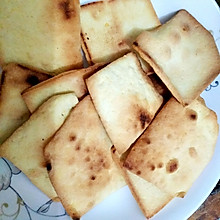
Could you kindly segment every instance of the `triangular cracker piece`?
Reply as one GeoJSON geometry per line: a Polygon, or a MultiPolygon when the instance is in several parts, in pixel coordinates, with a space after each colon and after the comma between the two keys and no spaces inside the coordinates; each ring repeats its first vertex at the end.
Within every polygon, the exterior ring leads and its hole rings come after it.
{"type": "Polygon", "coordinates": [[[142,58],[147,61],[162,80],[178,101],[185,105],[189,104],[200,95],[200,94],[214,79],[220,73],[220,56],[213,37],[210,32],[203,27],[200,23],[185,10],[181,10],[169,21],[163,25],[150,31],[145,31],[139,35],[133,45],[142,58]]]}
{"type": "Polygon", "coordinates": [[[142,178],[126,169],[123,166],[124,159],[119,155],[114,146],[111,148],[112,154],[112,156],[114,160],[118,166],[122,171],[124,177],[131,191],[139,206],[146,218],[150,218],[156,214],[158,212],[169,202],[170,202],[173,197],[169,194],[161,190],[157,187],[151,183],[142,178]]]}
{"type": "Polygon", "coordinates": [[[162,103],[163,99],[155,89],[150,80],[143,71],[137,58],[134,53],[130,53],[113,62],[87,79],[86,83],[92,99],[104,126],[109,136],[120,155],[124,153],[139,136],[149,124],[162,103]]]}
{"type": "Polygon", "coordinates": [[[150,0],[140,0],[136,1],[130,0],[105,0],[107,1],[102,1],[90,3],[82,6],[80,15],[82,31],[82,35],[83,49],[85,53],[87,59],[90,63],[103,62],[109,62],[114,60],[118,58],[130,50],[129,46],[140,33],[144,30],[158,26],[160,23],[151,3],[150,0]]]}
{"type": "Polygon", "coordinates": [[[48,165],[51,169],[49,172],[50,179],[64,207],[69,215],[73,218],[79,218],[93,207],[99,203],[110,194],[125,185],[124,179],[112,159],[111,152],[111,148],[112,144],[105,131],[97,113],[89,96],[87,96],[74,108],[63,125],[46,147],[44,153],[45,157],[48,161],[48,165]]]}
{"type": "Polygon", "coordinates": [[[191,186],[201,173],[212,157],[218,135],[218,126],[216,114],[205,106],[200,100],[196,100],[186,107],[183,106],[172,97],[158,114],[151,124],[134,145],[125,161],[124,165],[127,169],[154,184],[162,190],[169,193],[174,196],[184,196],[191,186]]]}
{"type": "Polygon", "coordinates": [[[40,105],[50,97],[57,94],[69,92],[74,92],[78,98],[80,98],[86,94],[88,92],[85,83],[84,79],[91,75],[96,71],[101,68],[104,64],[97,64],[92,66],[85,69],[75,70],[70,71],[62,73],[46,81],[28,89],[23,92],[22,96],[28,108],[31,112],[35,111],[40,105]]]}
{"type": "Polygon", "coordinates": [[[3,67],[0,91],[0,144],[2,144],[15,130],[29,118],[30,113],[23,99],[22,100],[21,92],[26,89],[39,83],[44,80],[48,79],[48,75],[32,71],[19,65],[11,63],[3,67]]]}
{"type": "Polygon", "coordinates": [[[11,62],[19,63],[30,68],[53,74],[76,67],[82,67],[82,59],[80,41],[80,22],[79,13],[80,7],[79,0],[40,0],[36,1],[28,0],[19,1],[9,0],[0,0],[0,25],[1,29],[0,34],[0,64],[5,64],[11,62]]]}
{"type": "Polygon", "coordinates": [[[30,119],[27,121],[12,134],[0,147],[0,156],[4,157],[12,162],[16,166],[23,171],[32,182],[34,184],[43,192],[49,197],[53,199],[57,196],[51,184],[46,167],[46,163],[44,159],[43,153],[43,149],[50,139],[62,124],[69,113],[72,107],[78,102],[77,97],[72,93],[68,93],[70,94],[65,94],[54,96],[44,103],[40,107],[35,113],[31,115],[30,119]]]}

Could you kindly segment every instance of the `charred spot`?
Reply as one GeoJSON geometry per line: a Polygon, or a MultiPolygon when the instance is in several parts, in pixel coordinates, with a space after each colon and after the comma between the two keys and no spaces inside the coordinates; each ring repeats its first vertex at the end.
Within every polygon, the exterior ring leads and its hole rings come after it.
{"type": "Polygon", "coordinates": [[[132,170],[133,169],[129,162],[126,162],[122,165],[129,170],[132,170]]]}
{"type": "Polygon", "coordinates": [[[75,141],[76,140],[76,136],[72,135],[69,137],[70,142],[71,141],[75,141]]]}
{"type": "Polygon", "coordinates": [[[144,155],[148,153],[148,149],[147,148],[143,148],[142,150],[142,154],[144,154],[144,155]]]}
{"type": "Polygon", "coordinates": [[[59,3],[59,7],[63,12],[66,19],[70,19],[75,11],[72,9],[71,10],[70,4],[70,0],[67,0],[63,1],[59,3]]]}
{"type": "Polygon", "coordinates": [[[147,144],[151,144],[151,140],[150,139],[146,137],[146,138],[141,139],[147,144]]]}
{"type": "Polygon", "coordinates": [[[188,32],[190,29],[189,25],[187,24],[183,24],[182,29],[184,32],[188,32]]]}
{"type": "Polygon", "coordinates": [[[85,159],[86,162],[89,162],[90,161],[90,157],[88,155],[85,159]]]}
{"type": "Polygon", "coordinates": [[[135,40],[135,42],[133,42],[133,45],[138,46],[138,44],[135,40]]]}
{"type": "Polygon", "coordinates": [[[196,120],[197,118],[197,114],[190,114],[190,118],[193,120],[196,120]]]}
{"type": "Polygon", "coordinates": [[[48,172],[51,171],[52,168],[51,163],[47,163],[46,166],[46,168],[48,172]]]}
{"type": "Polygon", "coordinates": [[[197,116],[198,118],[197,113],[197,112],[191,109],[188,109],[186,113],[190,120],[195,121],[193,120],[197,120],[197,116]]]}
{"type": "Polygon", "coordinates": [[[145,127],[146,122],[147,124],[151,121],[149,117],[150,116],[148,116],[144,113],[142,112],[139,117],[141,124],[142,129],[146,128],[145,127]]]}
{"type": "Polygon", "coordinates": [[[189,154],[192,158],[196,158],[197,156],[197,152],[195,148],[194,147],[190,147],[189,150],[189,154]]]}
{"type": "Polygon", "coordinates": [[[115,147],[112,152],[115,153],[116,151],[115,147]]]}
{"type": "Polygon", "coordinates": [[[178,160],[176,159],[172,159],[167,163],[166,168],[167,173],[174,173],[178,168],[178,160]]]}
{"type": "Polygon", "coordinates": [[[40,140],[44,141],[46,139],[43,138],[40,140]]]}
{"type": "Polygon", "coordinates": [[[87,40],[89,40],[89,37],[86,37],[87,40]]]}
{"type": "Polygon", "coordinates": [[[154,171],[155,169],[155,165],[153,164],[149,164],[148,167],[151,171],[154,171]]]}
{"type": "Polygon", "coordinates": [[[161,162],[159,163],[158,163],[157,167],[160,168],[164,167],[163,166],[163,163],[161,162]]]}
{"type": "Polygon", "coordinates": [[[142,174],[141,173],[141,171],[139,170],[135,173],[138,175],[142,174]]]}
{"type": "Polygon", "coordinates": [[[37,76],[33,75],[30,75],[26,78],[26,82],[32,86],[37,85],[40,81],[37,76]]]}
{"type": "Polygon", "coordinates": [[[97,176],[93,175],[89,178],[94,181],[96,178],[96,177],[97,176]]]}
{"type": "Polygon", "coordinates": [[[90,152],[90,148],[88,147],[84,150],[88,153],[90,152]]]}
{"type": "Polygon", "coordinates": [[[118,44],[119,47],[124,45],[127,44],[123,41],[120,41],[118,44]]]}
{"type": "Polygon", "coordinates": [[[80,145],[77,145],[75,149],[77,151],[79,151],[81,149],[80,145]]]}

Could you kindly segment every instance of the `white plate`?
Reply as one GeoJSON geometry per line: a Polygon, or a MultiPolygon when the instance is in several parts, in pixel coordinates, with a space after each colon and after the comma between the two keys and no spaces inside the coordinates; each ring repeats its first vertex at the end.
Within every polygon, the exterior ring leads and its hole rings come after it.
{"type": "MultiPolygon", "coordinates": [[[[29,219],[34,220],[48,219],[65,220],[70,219],[60,203],[50,201],[47,197],[34,186],[30,182],[22,173],[6,160],[0,159],[0,220],[12,220],[10,219],[27,220],[29,219]]],[[[220,178],[220,142],[219,137],[213,158],[204,171],[186,195],[184,199],[176,198],[171,201],[168,205],[152,218],[154,220],[183,220],[188,218],[204,201],[208,196],[220,178]]],[[[167,21],[178,9],[186,9],[201,23],[212,33],[214,37],[219,50],[220,50],[220,10],[214,0],[165,0],[152,0],[156,12],[162,22],[167,21]]],[[[82,220],[143,220],[145,219],[132,196],[128,188],[125,187],[110,196],[104,201],[82,217],[82,220]]],[[[202,94],[208,106],[217,113],[219,122],[220,122],[220,75],[213,82],[202,94]]],[[[82,4],[90,1],[81,0],[82,4]]]]}

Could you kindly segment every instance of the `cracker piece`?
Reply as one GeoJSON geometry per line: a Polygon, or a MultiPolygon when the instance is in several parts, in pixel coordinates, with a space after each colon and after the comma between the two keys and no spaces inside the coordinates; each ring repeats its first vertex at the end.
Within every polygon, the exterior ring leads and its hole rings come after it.
{"type": "Polygon", "coordinates": [[[205,106],[201,100],[196,100],[186,107],[183,107],[176,99],[171,98],[159,113],[148,128],[134,145],[125,161],[124,165],[127,169],[154,184],[159,188],[175,196],[183,197],[200,174],[209,162],[212,157],[215,147],[218,134],[218,126],[216,114],[205,106]]]}
{"type": "Polygon", "coordinates": [[[101,63],[92,66],[85,69],[76,70],[72,70],[67,72],[62,73],[50,79],[28,89],[23,92],[22,96],[27,106],[30,111],[31,112],[35,111],[39,106],[49,98],[54,95],[62,93],[70,92],[74,92],[78,98],[81,98],[88,92],[85,83],[84,79],[88,77],[103,66],[105,64],[101,63]]]}
{"type": "Polygon", "coordinates": [[[149,124],[162,103],[163,99],[155,89],[150,80],[140,67],[140,63],[134,53],[130,53],[113,62],[87,79],[86,82],[93,101],[104,126],[111,140],[118,151],[120,155],[127,150],[130,146],[139,136],[149,124]]]}
{"type": "Polygon", "coordinates": [[[139,206],[146,218],[150,218],[152,217],[162,209],[165,205],[169,203],[173,197],[167,193],[161,190],[157,187],[151,183],[147,181],[135,174],[134,174],[128,170],[123,167],[123,163],[125,158],[121,157],[120,156],[114,146],[111,148],[112,154],[112,156],[114,160],[121,170],[124,177],[132,194],[136,200],[139,206]]]}
{"type": "Polygon", "coordinates": [[[45,148],[44,155],[48,162],[50,168],[49,173],[50,179],[64,207],[69,215],[73,218],[79,218],[109,195],[126,184],[120,172],[114,163],[111,156],[111,148],[112,144],[105,131],[91,100],[90,96],[86,96],[71,112],[69,116],[61,128],[45,148]]]}
{"type": "Polygon", "coordinates": [[[147,61],[172,93],[174,97],[184,105],[190,104],[193,100],[197,98],[200,94],[217,76],[220,71],[220,56],[213,37],[210,32],[203,27],[194,17],[184,10],[180,10],[172,19],[165,24],[150,31],[145,31],[139,35],[133,45],[142,58],[147,61]]]}
{"type": "Polygon", "coordinates": [[[151,0],[140,0],[136,1],[132,0],[108,0],[106,1],[100,1],[87,4],[82,6],[80,15],[82,31],[81,30],[82,42],[82,46],[85,53],[87,59],[89,63],[104,62],[109,62],[115,60],[129,51],[130,51],[130,45],[141,32],[141,31],[160,25],[159,20],[150,1],[151,0]]]}
{"type": "Polygon", "coordinates": [[[32,71],[17,64],[12,63],[4,66],[1,80],[0,93],[0,144],[2,144],[15,130],[29,118],[30,113],[25,103],[22,98],[21,93],[24,90],[45,80],[48,79],[48,75],[32,71]]]}
{"type": "Polygon", "coordinates": [[[70,110],[78,101],[76,96],[72,93],[67,93],[69,94],[65,94],[54,96],[44,103],[42,105],[35,113],[31,115],[30,119],[27,121],[12,134],[0,147],[0,156],[4,157],[10,161],[22,171],[31,181],[34,184],[51,199],[55,199],[57,196],[52,185],[51,184],[46,167],[46,163],[43,154],[43,148],[62,124],[67,116],[70,110]]]}
{"type": "Polygon", "coordinates": [[[40,0],[36,1],[28,0],[21,1],[7,0],[0,0],[0,25],[1,29],[0,34],[0,64],[5,64],[11,62],[19,63],[32,69],[41,71],[46,73],[55,74],[67,70],[75,68],[82,67],[82,59],[80,41],[81,41],[80,32],[80,26],[79,13],[80,7],[79,0],[40,0]]]}

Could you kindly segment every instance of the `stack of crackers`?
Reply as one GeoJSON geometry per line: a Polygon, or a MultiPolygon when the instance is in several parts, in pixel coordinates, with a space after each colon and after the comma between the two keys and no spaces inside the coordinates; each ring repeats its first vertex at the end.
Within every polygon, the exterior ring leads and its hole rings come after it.
{"type": "Polygon", "coordinates": [[[8,0],[2,0],[0,4],[0,61],[2,68],[0,102],[0,156],[8,159],[24,172],[36,186],[50,198],[56,201],[61,201],[68,214],[73,218],[79,218],[86,213],[112,193],[127,184],[146,218],[152,217],[175,197],[184,197],[187,192],[209,162],[213,155],[219,131],[216,113],[209,109],[199,94],[217,77],[220,71],[220,56],[212,36],[188,11],[180,10],[166,24],[161,24],[155,12],[150,0],[108,0],[90,3],[81,6],[78,0],[41,0],[36,2],[25,0],[25,4],[8,0]],[[80,50],[81,46],[89,66],[82,68],[83,58],[80,50]]]}

